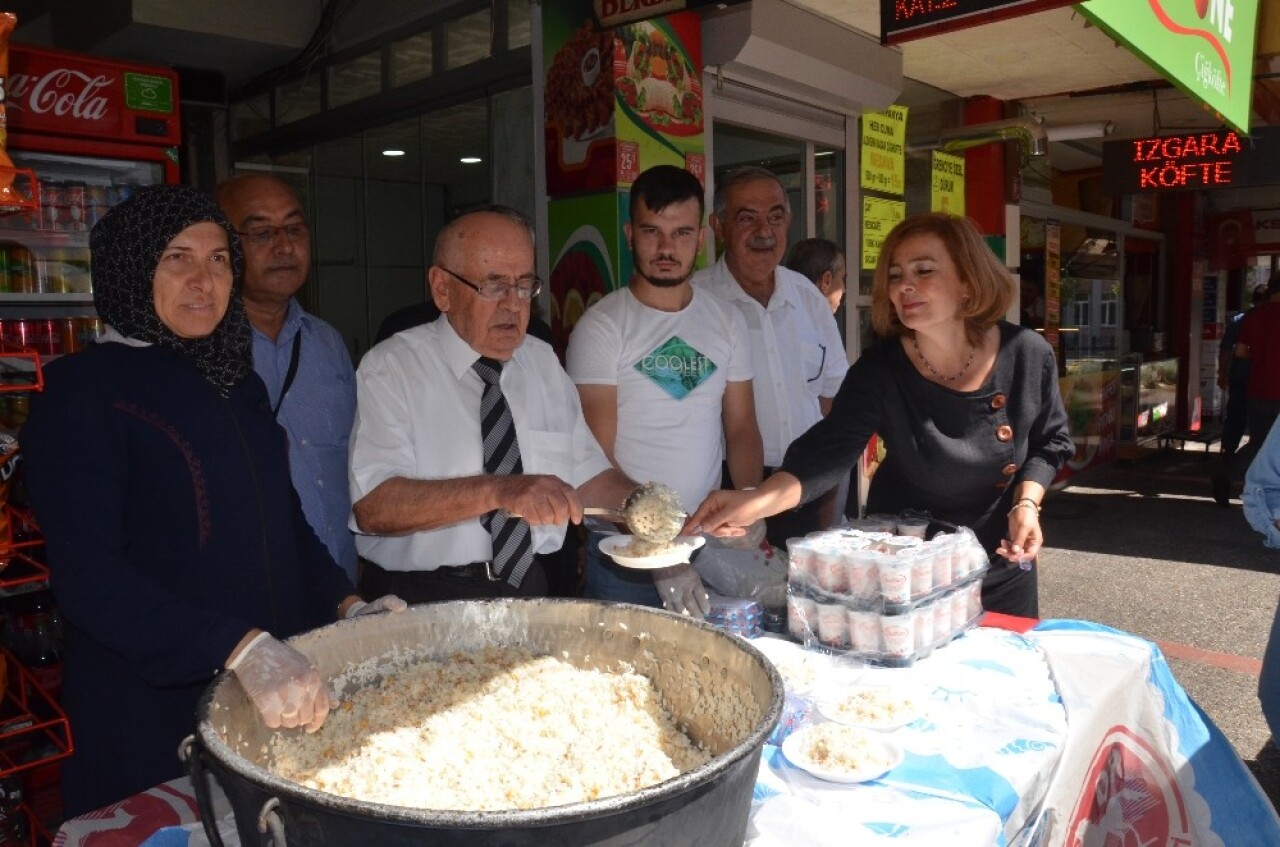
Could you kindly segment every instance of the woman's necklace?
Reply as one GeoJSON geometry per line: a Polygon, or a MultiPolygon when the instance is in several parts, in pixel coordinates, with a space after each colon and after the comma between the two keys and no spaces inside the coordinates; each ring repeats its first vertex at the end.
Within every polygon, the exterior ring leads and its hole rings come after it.
{"type": "Polygon", "coordinates": [[[912,335],[912,343],[915,351],[921,362],[933,377],[944,382],[953,382],[964,376],[972,364],[976,356],[977,348],[971,346],[964,364],[958,372],[953,375],[945,376],[932,366],[922,352],[914,335],[912,335]]]}

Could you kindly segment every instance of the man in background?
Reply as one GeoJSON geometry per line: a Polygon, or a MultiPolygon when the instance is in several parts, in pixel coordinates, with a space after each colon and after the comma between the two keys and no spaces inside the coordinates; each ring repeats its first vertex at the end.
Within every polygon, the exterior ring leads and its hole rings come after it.
{"type": "MultiPolygon", "coordinates": [[[[830,305],[833,315],[838,312],[846,292],[846,260],[838,245],[828,239],[811,238],[799,241],[791,248],[786,264],[787,268],[803,275],[816,285],[830,305]]],[[[818,499],[818,519],[821,527],[832,526],[840,520],[845,510],[849,491],[852,485],[853,471],[838,486],[818,499]]]]}
{"type": "Polygon", "coordinates": [[[288,435],[291,478],[311,527],[352,581],[357,580],[357,554],[349,527],[350,503],[347,481],[347,451],[355,404],[354,371],[347,348],[337,329],[302,309],[295,296],[310,275],[311,239],[306,216],[294,191],[278,177],[254,172],[232,177],[217,186],[217,201],[241,237],[245,261],[242,289],[244,305],[252,328],[254,369],[265,382],[276,418],[288,435]]]}
{"type": "MultiPolygon", "coordinates": [[[[702,185],[690,172],[669,164],[646,169],[634,182],[630,196],[630,221],[623,226],[635,269],[628,285],[611,293],[589,308],[575,326],[567,349],[567,369],[578,389],[587,423],[614,466],[635,480],[663,482],[675,490],[686,510],[691,510],[720,485],[725,458],[735,487],[755,486],[762,478],[761,440],[754,413],[750,354],[743,318],[734,307],[689,282],[704,239],[702,185]]],[[[617,566],[599,552],[600,531],[592,531],[587,561],[586,597],[656,606],[660,601],[670,609],[700,616],[708,611],[706,594],[691,564],[653,571],[635,571],[617,566]]]]}
{"type": "Polygon", "coordinates": [[[833,315],[838,311],[846,293],[846,267],[845,258],[838,246],[830,240],[821,238],[809,238],[797,242],[791,249],[785,264],[787,268],[804,276],[814,283],[830,305],[833,315]]]}
{"type": "Polygon", "coordinates": [[[1230,480],[1242,469],[1246,470],[1257,454],[1280,413],[1280,271],[1274,271],[1267,284],[1268,296],[1267,301],[1251,309],[1241,323],[1234,356],[1248,360],[1248,373],[1246,379],[1247,408],[1245,413],[1248,443],[1230,459],[1226,469],[1230,480]]]}
{"type": "Polygon", "coordinates": [[[1231,480],[1230,475],[1234,456],[1245,433],[1247,421],[1247,388],[1249,369],[1249,359],[1235,357],[1235,347],[1244,318],[1251,310],[1267,300],[1268,290],[1266,285],[1258,285],[1252,292],[1250,308],[1228,318],[1219,349],[1217,383],[1226,393],[1221,446],[1220,468],[1216,469],[1212,478],[1214,499],[1221,507],[1229,506],[1231,480]]]}
{"type": "MultiPolygon", "coordinates": [[[[731,303],[745,318],[752,352],[755,410],[761,433],[766,476],[779,466],[789,444],[826,414],[849,365],[829,303],[808,279],[780,265],[784,255],[791,212],[784,186],[773,173],[764,168],[749,166],[736,169],[716,179],[711,224],[718,240],[724,244],[724,254],[714,266],[694,274],[693,283],[731,303]]],[[[787,539],[822,528],[821,497],[768,520],[767,538],[774,547],[782,547],[787,539]]]]}

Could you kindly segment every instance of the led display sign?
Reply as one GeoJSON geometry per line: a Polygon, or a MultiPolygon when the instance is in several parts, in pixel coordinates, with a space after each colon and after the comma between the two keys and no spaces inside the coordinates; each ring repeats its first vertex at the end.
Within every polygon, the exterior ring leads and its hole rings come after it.
{"type": "Polygon", "coordinates": [[[1105,142],[1103,146],[1103,174],[1105,190],[1111,194],[1120,195],[1183,190],[1280,185],[1280,127],[1264,127],[1247,136],[1231,129],[1105,142]]]}
{"type": "Polygon", "coordinates": [[[1252,98],[1253,67],[1259,0],[1089,0],[1076,7],[1106,33],[1129,48],[1177,86],[1218,113],[1229,126],[1248,133],[1252,98]]]}
{"type": "Polygon", "coordinates": [[[1074,0],[880,0],[881,42],[888,45],[901,43],[923,37],[1059,7],[1070,5],[1074,0]]]}

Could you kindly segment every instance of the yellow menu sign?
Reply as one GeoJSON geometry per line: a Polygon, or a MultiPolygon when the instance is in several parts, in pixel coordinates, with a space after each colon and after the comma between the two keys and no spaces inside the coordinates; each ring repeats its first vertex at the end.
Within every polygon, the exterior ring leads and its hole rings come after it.
{"type": "Polygon", "coordinates": [[[862,215],[862,256],[861,269],[866,270],[874,270],[879,257],[884,240],[895,225],[905,218],[906,203],[901,201],[864,196],[862,215]]]}
{"type": "Polygon", "coordinates": [[[931,170],[931,211],[940,212],[963,216],[965,212],[965,161],[963,157],[936,151],[932,153],[931,170]]]}
{"type": "Polygon", "coordinates": [[[870,112],[862,115],[860,185],[864,189],[899,195],[904,195],[905,179],[905,127],[908,111],[907,107],[894,105],[884,112],[870,112]]]}

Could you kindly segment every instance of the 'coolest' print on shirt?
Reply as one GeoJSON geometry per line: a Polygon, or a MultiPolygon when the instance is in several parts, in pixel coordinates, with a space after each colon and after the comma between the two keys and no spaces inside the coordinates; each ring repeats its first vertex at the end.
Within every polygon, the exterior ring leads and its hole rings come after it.
{"type": "Polygon", "coordinates": [[[717,364],[677,336],[673,336],[634,364],[635,370],[653,380],[675,399],[681,400],[709,378],[717,369],[717,364]]]}

